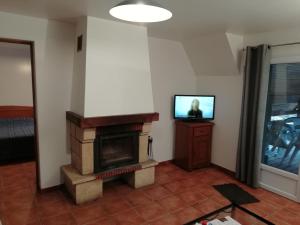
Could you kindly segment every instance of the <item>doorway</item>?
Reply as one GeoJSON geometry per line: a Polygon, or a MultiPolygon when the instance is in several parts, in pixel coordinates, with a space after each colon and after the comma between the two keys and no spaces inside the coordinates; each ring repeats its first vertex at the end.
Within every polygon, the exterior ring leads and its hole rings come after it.
{"type": "Polygon", "coordinates": [[[26,170],[32,174],[28,174],[33,179],[33,183],[39,191],[40,189],[39,173],[38,136],[36,97],[35,67],[34,42],[30,41],[17,40],[13,39],[0,38],[0,58],[1,70],[0,77],[1,81],[0,88],[0,168],[3,171],[22,171],[26,170]]]}
{"type": "Polygon", "coordinates": [[[300,172],[299,168],[300,162],[300,57],[272,57],[269,76],[265,86],[267,91],[265,111],[260,113],[264,117],[264,121],[262,125],[262,143],[260,148],[261,152],[259,162],[259,183],[261,187],[296,201],[300,202],[300,172]]]}

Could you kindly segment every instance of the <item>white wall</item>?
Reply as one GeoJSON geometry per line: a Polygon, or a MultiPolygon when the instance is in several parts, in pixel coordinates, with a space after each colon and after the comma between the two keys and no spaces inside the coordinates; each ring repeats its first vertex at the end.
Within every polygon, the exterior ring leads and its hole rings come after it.
{"type": "Polygon", "coordinates": [[[240,65],[241,51],[243,47],[243,36],[228,33],[208,35],[184,41],[183,45],[188,55],[197,76],[197,93],[201,94],[216,95],[216,102],[214,126],[213,130],[212,153],[212,163],[233,171],[235,170],[240,118],[242,93],[243,77],[240,71],[240,65]]]}
{"type": "Polygon", "coordinates": [[[71,92],[71,86],[73,69],[74,43],[74,26],[58,22],[10,14],[0,12],[0,37],[27,40],[31,40],[35,42],[36,74],[37,102],[38,118],[39,140],[40,173],[41,181],[41,187],[45,188],[56,185],[60,183],[60,167],[61,165],[70,163],[70,157],[66,152],[66,126],[65,111],[70,110],[71,92]]]}
{"type": "Polygon", "coordinates": [[[76,43],[76,49],[74,49],[74,65],[72,85],[71,110],[71,111],[76,113],[80,115],[84,115],[84,110],[85,88],[85,83],[86,61],[86,45],[87,23],[87,17],[82,17],[77,19],[76,28],[74,39],[74,43],[76,43]],[[81,34],[82,36],[82,49],[81,51],[77,51],[77,39],[81,34]]]}
{"type": "MultiPolygon", "coordinates": [[[[253,46],[261,44],[268,44],[272,45],[277,44],[282,44],[286,43],[299,42],[300,40],[300,30],[299,28],[295,28],[293,29],[279,30],[272,32],[266,32],[254,34],[245,35],[244,37],[244,41],[245,45],[253,46]]],[[[294,47],[296,46],[295,44],[294,47]]]]}
{"type": "Polygon", "coordinates": [[[198,92],[202,94],[207,94],[216,95],[215,121],[212,121],[216,124],[213,129],[212,158],[212,163],[223,167],[232,171],[235,171],[238,139],[241,109],[241,104],[243,84],[243,76],[239,75],[235,75],[231,76],[198,76],[198,92]]]}
{"type": "MultiPolygon", "coordinates": [[[[261,44],[267,44],[271,45],[282,44],[287,43],[300,42],[300,29],[298,28],[293,28],[295,29],[280,30],[272,32],[259,33],[259,34],[246,35],[244,39],[245,41],[245,46],[253,46],[261,44]]],[[[289,46],[283,46],[272,48],[272,58],[282,58],[280,57],[289,58],[293,58],[298,57],[299,59],[300,53],[299,55],[300,49],[300,45],[293,45],[289,46]]]]}
{"type": "MultiPolygon", "coordinates": [[[[153,131],[155,158],[159,161],[169,160],[173,158],[174,128],[174,122],[172,118],[172,95],[177,94],[216,94],[216,115],[213,142],[212,162],[231,170],[235,170],[235,162],[241,104],[242,82],[242,76],[234,74],[227,76],[207,76],[203,74],[196,76],[181,43],[173,41],[154,38],[147,38],[145,29],[137,26],[112,22],[91,18],[90,27],[94,37],[90,40],[95,49],[90,50],[89,57],[96,56],[91,59],[86,58],[92,69],[87,72],[92,74],[88,83],[93,86],[87,94],[96,98],[84,97],[100,103],[94,108],[89,105],[86,109],[86,116],[101,115],[114,112],[125,114],[132,113],[132,109],[137,113],[159,111],[161,121],[154,123],[153,131]],[[106,102],[107,92],[112,93],[113,99],[123,100],[124,104],[115,105],[113,100],[106,102]],[[129,93],[127,97],[136,94],[142,94],[129,103],[124,97],[124,93],[129,93]],[[122,87],[124,83],[129,81],[138,84],[138,88],[134,91],[135,86],[122,87]],[[118,64],[111,56],[112,51],[118,58],[118,64]],[[149,43],[150,67],[147,57],[149,43]],[[152,89],[154,101],[154,111],[152,105],[152,89]],[[109,110],[102,111],[107,105],[109,110]],[[127,34],[125,39],[121,34],[127,34]],[[130,52],[129,56],[123,52],[130,52]],[[100,38],[101,44],[97,43],[100,38]],[[150,79],[150,68],[152,74],[150,79]],[[111,78],[109,82],[104,81],[111,78]]],[[[41,187],[44,188],[60,184],[60,166],[70,162],[70,157],[66,150],[65,111],[70,110],[73,68],[74,47],[75,28],[71,25],[47,20],[21,16],[5,13],[0,13],[0,37],[30,40],[35,41],[37,99],[40,157],[41,187]]],[[[272,32],[245,36],[246,45],[255,45],[266,42],[271,44],[300,41],[300,29],[272,32]]],[[[291,49],[290,54],[299,54],[291,49]]],[[[72,93],[77,93],[75,88],[72,93]]]]}
{"type": "MultiPolygon", "coordinates": [[[[154,101],[154,110],[160,113],[160,121],[154,123],[152,135],[154,139],[153,147],[155,160],[162,161],[173,159],[174,143],[174,121],[172,117],[172,97],[176,94],[209,94],[216,95],[216,110],[214,131],[213,135],[212,158],[213,163],[233,171],[235,170],[237,145],[238,139],[241,105],[243,77],[239,74],[214,76],[210,75],[206,76],[203,74],[196,76],[183,45],[179,42],[172,41],[150,37],[149,42],[150,60],[154,101]]],[[[232,61],[236,61],[235,66],[238,61],[237,55],[242,47],[242,42],[240,37],[230,38],[231,52],[232,61]]],[[[219,62],[215,59],[214,63],[219,62]]],[[[209,65],[213,65],[212,61],[209,65]]]]}
{"type": "Polygon", "coordinates": [[[0,43],[0,66],[1,70],[0,75],[0,105],[5,105],[28,106],[33,106],[32,83],[31,66],[30,49],[29,45],[24,45],[9,43],[0,43]]]}
{"type": "Polygon", "coordinates": [[[149,47],[152,83],[154,102],[154,111],[159,112],[160,114],[160,121],[153,123],[153,128],[152,135],[154,139],[153,146],[154,154],[154,158],[159,161],[164,161],[173,159],[174,145],[174,122],[172,113],[173,109],[173,95],[178,94],[197,94],[196,84],[197,79],[191,66],[183,47],[181,43],[162,39],[153,38],[149,38],[149,47]]]}
{"type": "Polygon", "coordinates": [[[147,31],[145,27],[129,24],[88,17],[87,20],[87,38],[85,88],[85,103],[84,116],[86,117],[146,113],[153,112],[153,103],[151,77],[149,61],[148,42],[147,31]]]}
{"type": "MultiPolygon", "coordinates": [[[[237,147],[239,131],[241,104],[243,85],[243,75],[223,76],[202,76],[203,74],[198,77],[198,91],[201,93],[212,94],[216,94],[216,110],[212,154],[212,162],[230,170],[235,171],[237,147]]],[[[254,34],[244,36],[243,43],[244,41],[244,46],[255,46],[261,44],[279,44],[293,42],[300,42],[300,29],[290,29],[288,30],[278,31],[254,34]]],[[[272,48],[272,58],[289,57],[299,57],[300,61],[300,45],[293,46],[272,48]]],[[[241,42],[239,37],[235,42],[235,37],[230,39],[230,44],[235,48],[241,48],[240,44],[241,42]],[[239,45],[235,47],[235,43],[239,45]]],[[[239,65],[239,60],[237,60],[237,61],[239,65]]]]}

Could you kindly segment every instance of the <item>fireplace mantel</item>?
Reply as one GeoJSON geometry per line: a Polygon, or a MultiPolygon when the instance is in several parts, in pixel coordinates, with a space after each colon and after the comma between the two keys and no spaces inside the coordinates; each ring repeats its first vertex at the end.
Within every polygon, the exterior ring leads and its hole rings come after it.
{"type": "Polygon", "coordinates": [[[92,117],[82,117],[82,116],[70,111],[67,111],[66,116],[67,120],[68,120],[72,122],[81,128],[93,128],[100,127],[117,125],[126,124],[148,123],[152,123],[154,121],[158,121],[159,119],[159,113],[149,113],[141,114],[119,115],[114,116],[92,117]]]}

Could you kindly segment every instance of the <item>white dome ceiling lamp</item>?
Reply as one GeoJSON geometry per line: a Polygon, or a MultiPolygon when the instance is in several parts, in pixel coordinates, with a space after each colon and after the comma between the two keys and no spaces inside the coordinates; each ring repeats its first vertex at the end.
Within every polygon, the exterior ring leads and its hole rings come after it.
{"type": "Polygon", "coordinates": [[[172,13],[171,12],[154,1],[150,0],[126,0],[113,7],[109,12],[113,17],[126,21],[133,22],[146,23],[166,21],[172,17],[172,13]]]}

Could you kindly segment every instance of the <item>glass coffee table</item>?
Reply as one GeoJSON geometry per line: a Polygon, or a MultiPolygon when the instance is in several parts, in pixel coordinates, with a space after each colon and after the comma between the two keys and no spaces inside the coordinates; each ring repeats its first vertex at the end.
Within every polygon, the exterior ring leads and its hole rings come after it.
{"type": "Polygon", "coordinates": [[[202,221],[211,221],[215,219],[222,219],[226,217],[227,216],[229,216],[238,222],[242,225],[275,225],[275,224],[263,218],[252,212],[241,206],[235,204],[231,204],[226,206],[199,218],[184,225],[195,225],[201,222],[202,221]]]}

